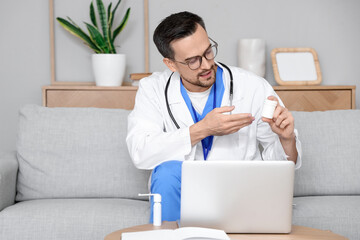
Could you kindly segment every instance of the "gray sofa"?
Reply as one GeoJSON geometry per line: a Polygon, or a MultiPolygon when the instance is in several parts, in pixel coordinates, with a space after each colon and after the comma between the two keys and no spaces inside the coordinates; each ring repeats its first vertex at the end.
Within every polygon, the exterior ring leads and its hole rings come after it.
{"type": "MultiPolygon", "coordinates": [[[[27,105],[20,110],[18,139],[16,152],[0,156],[0,240],[24,239],[43,240],[55,239],[80,240],[102,239],[111,232],[127,227],[147,223],[149,219],[149,202],[137,196],[138,193],[146,193],[150,171],[138,170],[133,166],[127,150],[125,141],[128,111],[119,109],[73,108],[46,108],[34,105],[27,105]]],[[[293,112],[303,148],[303,163],[301,169],[296,172],[293,219],[294,224],[329,230],[355,240],[360,238],[360,145],[360,109],[343,111],[313,112],[293,112]]]]}

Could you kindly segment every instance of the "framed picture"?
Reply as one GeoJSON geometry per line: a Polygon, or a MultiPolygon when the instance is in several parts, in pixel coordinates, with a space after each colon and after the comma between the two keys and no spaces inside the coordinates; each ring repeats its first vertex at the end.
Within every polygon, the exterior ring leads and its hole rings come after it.
{"type": "Polygon", "coordinates": [[[322,78],[317,54],[315,50],[311,48],[276,48],[272,50],[271,55],[272,62],[275,80],[279,85],[318,85],[322,82],[322,78]]]}

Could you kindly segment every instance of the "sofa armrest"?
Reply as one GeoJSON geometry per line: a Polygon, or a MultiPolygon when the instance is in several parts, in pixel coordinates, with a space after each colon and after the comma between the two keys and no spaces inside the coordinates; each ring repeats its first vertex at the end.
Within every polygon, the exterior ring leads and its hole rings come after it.
{"type": "Polygon", "coordinates": [[[16,183],[18,168],[18,162],[16,156],[16,152],[10,152],[12,153],[8,153],[2,154],[0,156],[0,211],[5,208],[13,204],[14,204],[15,200],[16,188],[16,183]]]}

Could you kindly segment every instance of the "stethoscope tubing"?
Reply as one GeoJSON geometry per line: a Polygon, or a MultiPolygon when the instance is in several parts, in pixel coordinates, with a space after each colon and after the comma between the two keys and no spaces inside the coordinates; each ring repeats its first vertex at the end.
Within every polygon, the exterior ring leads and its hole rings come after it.
{"type": "MultiPolygon", "coordinates": [[[[178,129],[180,129],[180,127],[174,117],[170,108],[168,101],[168,88],[170,84],[171,78],[174,73],[175,72],[172,72],[167,81],[167,82],[164,93],[165,94],[165,98],[167,109],[168,112],[170,117],[177,128],[178,129]]],[[[230,100],[230,106],[232,105],[233,93],[233,75],[229,67],[226,65],[220,62],[218,62],[219,64],[225,68],[229,72],[230,78],[230,96],[229,94],[230,100]]]]}

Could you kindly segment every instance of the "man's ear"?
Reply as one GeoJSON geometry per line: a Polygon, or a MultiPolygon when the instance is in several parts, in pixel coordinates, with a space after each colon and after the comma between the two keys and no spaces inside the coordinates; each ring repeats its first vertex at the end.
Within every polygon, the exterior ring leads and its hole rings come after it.
{"type": "Polygon", "coordinates": [[[164,58],[163,61],[166,66],[173,72],[176,72],[177,70],[176,66],[174,62],[168,58],[164,58]]]}

